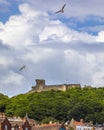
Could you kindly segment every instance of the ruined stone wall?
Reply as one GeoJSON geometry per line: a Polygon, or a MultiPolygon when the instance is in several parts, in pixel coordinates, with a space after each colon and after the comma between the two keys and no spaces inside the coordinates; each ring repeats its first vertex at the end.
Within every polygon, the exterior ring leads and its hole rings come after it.
{"type": "Polygon", "coordinates": [[[68,84],[67,86],[67,90],[71,88],[81,88],[81,85],[79,84],[68,84]]]}
{"type": "Polygon", "coordinates": [[[37,79],[36,82],[36,86],[33,86],[31,91],[28,92],[37,92],[46,91],[55,90],[58,91],[56,90],[65,91],[71,88],[81,88],[80,84],[69,84],[55,85],[45,85],[45,80],[41,80],[37,79]]]}
{"type": "Polygon", "coordinates": [[[57,90],[66,91],[66,86],[64,85],[48,85],[50,86],[45,86],[44,89],[46,91],[52,90],[56,90],[57,92],[57,90]]]}

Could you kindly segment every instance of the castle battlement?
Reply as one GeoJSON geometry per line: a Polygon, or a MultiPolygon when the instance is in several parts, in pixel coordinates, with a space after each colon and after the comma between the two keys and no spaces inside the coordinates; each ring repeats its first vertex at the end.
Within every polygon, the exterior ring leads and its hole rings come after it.
{"type": "Polygon", "coordinates": [[[58,91],[56,90],[65,91],[72,88],[81,88],[81,85],[79,84],[68,84],[54,85],[47,85],[45,84],[45,80],[41,79],[36,79],[36,86],[32,86],[32,89],[28,92],[37,92],[48,91],[53,90],[58,91]]]}

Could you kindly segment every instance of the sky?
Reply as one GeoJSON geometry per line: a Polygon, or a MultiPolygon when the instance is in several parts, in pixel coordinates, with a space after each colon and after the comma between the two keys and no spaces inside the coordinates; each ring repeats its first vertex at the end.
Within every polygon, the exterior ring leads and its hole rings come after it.
{"type": "Polygon", "coordinates": [[[82,88],[85,85],[89,85],[93,87],[104,87],[104,0],[0,0],[0,93],[1,93],[10,97],[20,94],[26,93],[31,90],[31,87],[36,85],[35,79],[45,79],[46,85],[67,84],[81,84],[82,88]],[[64,13],[54,13],[59,10],[60,10],[65,3],[64,13]],[[26,67],[20,72],[20,68],[25,65],[26,67]]]}

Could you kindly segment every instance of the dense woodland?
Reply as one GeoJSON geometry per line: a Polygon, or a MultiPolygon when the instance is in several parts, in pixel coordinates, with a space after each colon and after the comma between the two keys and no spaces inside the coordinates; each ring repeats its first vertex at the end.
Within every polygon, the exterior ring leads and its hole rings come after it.
{"type": "Polygon", "coordinates": [[[93,121],[95,123],[103,123],[104,121],[104,87],[100,88],[86,88],[80,89],[82,88],[76,88],[70,89],[64,92],[65,91],[56,91],[52,90],[50,91],[37,93],[37,92],[32,93],[22,94],[9,98],[8,96],[1,94],[0,95],[0,110],[1,112],[5,112],[7,116],[17,116],[24,117],[26,114],[27,113],[29,117],[34,119],[40,122],[45,122],[46,124],[49,120],[56,121],[64,121],[69,119],[70,120],[73,118],[78,121],[82,118],[83,118],[85,122],[93,121]]]}

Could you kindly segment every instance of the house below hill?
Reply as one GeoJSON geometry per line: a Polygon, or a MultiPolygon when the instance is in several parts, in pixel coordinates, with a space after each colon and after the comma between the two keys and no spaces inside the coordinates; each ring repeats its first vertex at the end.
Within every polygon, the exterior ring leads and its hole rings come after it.
{"type": "Polygon", "coordinates": [[[60,126],[60,124],[58,123],[54,123],[50,122],[49,124],[40,124],[42,125],[37,124],[37,122],[35,120],[31,119],[27,116],[27,113],[26,115],[23,119],[19,117],[6,117],[4,113],[0,113],[0,130],[59,130],[60,126]]]}
{"type": "Polygon", "coordinates": [[[0,113],[0,130],[32,130],[32,126],[30,121],[27,120],[27,118],[21,119],[22,118],[12,117],[6,117],[4,113],[0,113]]]}

